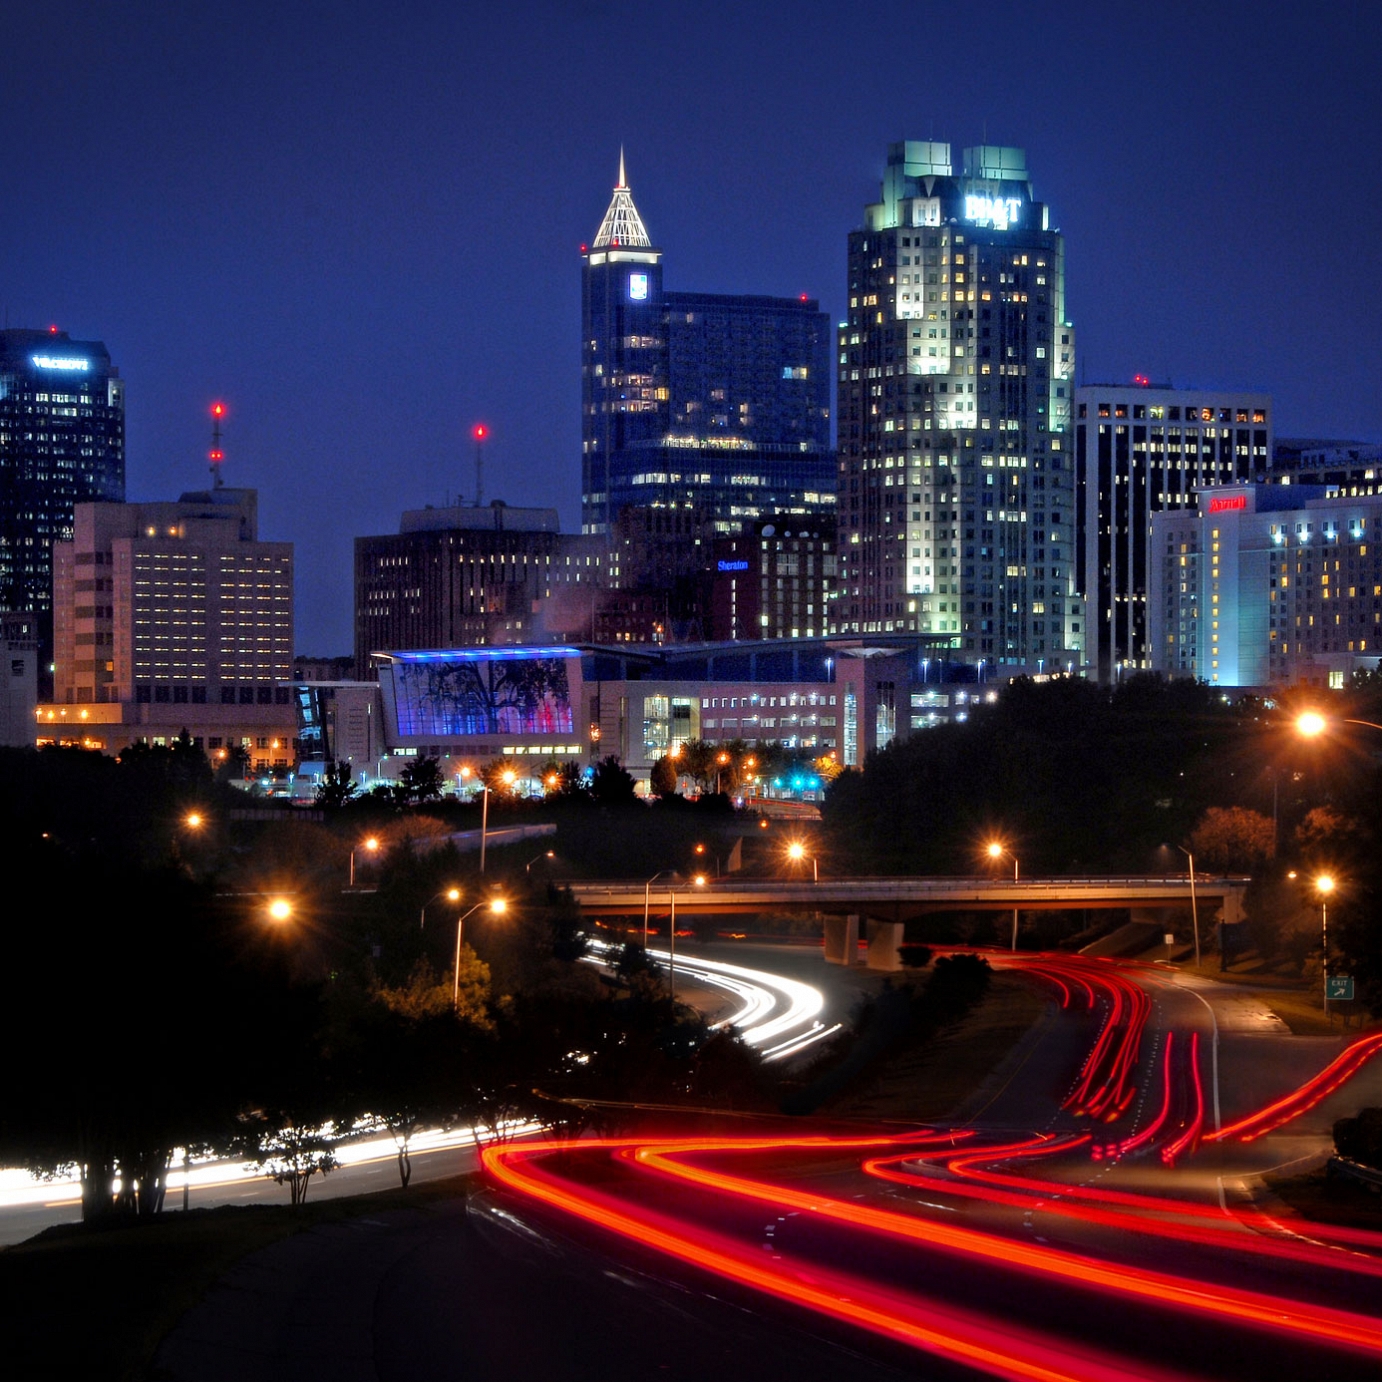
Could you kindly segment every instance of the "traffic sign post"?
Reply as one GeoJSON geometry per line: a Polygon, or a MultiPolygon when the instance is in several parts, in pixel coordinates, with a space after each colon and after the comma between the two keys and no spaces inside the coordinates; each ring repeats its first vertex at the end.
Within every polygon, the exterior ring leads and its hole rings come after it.
{"type": "Polygon", "coordinates": [[[1326,998],[1331,1001],[1353,1001],[1355,996],[1354,978],[1350,976],[1332,975],[1326,979],[1326,998]]]}

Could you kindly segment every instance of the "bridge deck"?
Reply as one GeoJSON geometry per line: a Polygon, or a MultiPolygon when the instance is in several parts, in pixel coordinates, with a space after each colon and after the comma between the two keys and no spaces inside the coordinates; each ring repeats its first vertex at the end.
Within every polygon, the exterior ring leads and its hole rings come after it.
{"type": "MultiPolygon", "coordinates": [[[[1187,878],[1133,877],[994,879],[967,877],[853,877],[812,880],[713,880],[702,887],[682,879],[673,884],[678,912],[726,914],[771,911],[813,911],[910,914],[942,910],[1026,910],[1191,907],[1191,884],[1187,878]]],[[[569,889],[582,910],[608,915],[642,914],[646,903],[664,910],[669,904],[669,886],[662,880],[649,891],[639,882],[557,882],[569,889]]],[[[1248,884],[1246,877],[1195,877],[1194,899],[1207,908],[1221,906],[1231,895],[1237,900],[1248,884]]]]}

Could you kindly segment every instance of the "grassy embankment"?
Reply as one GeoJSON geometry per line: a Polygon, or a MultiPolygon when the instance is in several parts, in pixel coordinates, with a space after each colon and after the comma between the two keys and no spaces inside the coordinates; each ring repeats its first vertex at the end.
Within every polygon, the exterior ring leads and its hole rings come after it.
{"type": "Polygon", "coordinates": [[[240,1257],[300,1231],[355,1216],[421,1206],[463,1195],[473,1177],[461,1177],[356,1197],[324,1200],[294,1209],[289,1206],[233,1206],[162,1215],[150,1223],[92,1230],[78,1223],[50,1230],[27,1242],[0,1251],[0,1294],[10,1375],[17,1377],[86,1377],[128,1382],[144,1378],[159,1343],[175,1324],[240,1257]]]}

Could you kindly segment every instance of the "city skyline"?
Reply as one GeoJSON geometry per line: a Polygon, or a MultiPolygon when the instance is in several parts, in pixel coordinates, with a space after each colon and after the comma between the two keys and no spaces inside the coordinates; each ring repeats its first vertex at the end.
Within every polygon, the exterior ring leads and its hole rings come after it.
{"type": "Polygon", "coordinates": [[[1303,19],[1280,6],[1169,7],[1157,24],[1066,4],[1062,24],[1013,4],[986,5],[985,82],[974,83],[967,39],[950,39],[915,9],[876,3],[844,18],[807,7],[789,32],[766,6],[683,19],[610,4],[569,11],[538,5],[474,18],[424,6],[383,35],[363,7],[243,7],[229,29],[209,16],[133,21],[78,3],[7,25],[13,68],[0,107],[13,138],[8,164],[12,213],[0,235],[0,294],[10,326],[58,327],[107,344],[127,384],[129,498],[160,499],[204,484],[212,399],[227,399],[226,483],[260,489],[264,534],[299,546],[298,652],[345,652],[350,646],[351,539],[387,528],[398,508],[440,502],[473,483],[472,422],[488,422],[487,491],[516,503],[556,503],[567,532],[579,527],[579,251],[607,202],[621,143],[649,231],[670,257],[669,289],[811,295],[839,322],[847,303],[844,240],[876,186],[888,142],[903,138],[1023,145],[1071,250],[1068,313],[1080,328],[1076,381],[1128,381],[1136,371],[1183,386],[1257,388],[1275,396],[1280,435],[1380,436],[1370,384],[1382,362],[1382,336],[1370,312],[1382,275],[1368,255],[1382,209],[1351,169],[1378,127],[1365,79],[1379,18],[1335,5],[1303,19]],[[877,65],[913,25],[926,61],[926,100],[902,106],[877,65]],[[725,33],[713,55],[691,33],[725,33]]]}

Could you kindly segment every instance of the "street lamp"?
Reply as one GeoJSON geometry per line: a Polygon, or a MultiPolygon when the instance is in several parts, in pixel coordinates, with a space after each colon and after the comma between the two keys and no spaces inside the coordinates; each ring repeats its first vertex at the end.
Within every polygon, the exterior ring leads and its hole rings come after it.
{"type": "Polygon", "coordinates": [[[495,915],[503,915],[507,909],[507,901],[500,896],[478,903],[458,918],[456,937],[455,962],[453,973],[453,1010],[459,1011],[459,968],[461,955],[462,939],[464,921],[476,911],[485,906],[495,915]]]}
{"type": "Polygon", "coordinates": [[[646,954],[648,939],[650,902],[650,892],[651,884],[665,875],[676,872],[671,869],[663,869],[657,873],[645,883],[645,903],[643,923],[643,947],[646,954]]]}
{"type": "MultiPolygon", "coordinates": [[[[488,799],[492,788],[487,784],[482,784],[482,833],[480,857],[480,872],[484,875],[486,866],[488,799]]],[[[504,768],[499,775],[500,780],[506,788],[511,789],[518,779],[518,775],[513,768],[504,768]]]]}
{"type": "Polygon", "coordinates": [[[349,863],[349,888],[355,888],[355,861],[357,849],[363,849],[371,853],[377,852],[380,847],[380,841],[375,837],[371,836],[362,841],[359,846],[351,849],[349,863]]]}
{"type": "Polygon", "coordinates": [[[425,917],[427,909],[433,902],[443,897],[454,903],[461,900],[461,891],[454,886],[439,892],[422,905],[420,912],[420,929],[425,928],[425,917]]]}
{"type": "Polygon", "coordinates": [[[270,919],[278,923],[286,922],[292,915],[292,905],[288,898],[279,896],[271,899],[267,907],[267,913],[270,919]]]}
{"type": "MultiPolygon", "coordinates": [[[[676,920],[675,915],[676,895],[675,888],[669,886],[670,910],[669,939],[669,992],[671,997],[675,999],[675,954],[676,920]]],[[[705,874],[696,874],[691,881],[694,887],[706,887],[707,880],[705,874]]]]}
{"type": "Polygon", "coordinates": [[[730,755],[726,752],[722,752],[717,756],[716,787],[716,795],[720,794],[721,775],[722,769],[730,763],[730,755]]]}
{"type": "MultiPolygon", "coordinates": [[[[1316,738],[1328,729],[1330,722],[1321,712],[1311,710],[1300,713],[1295,720],[1295,728],[1303,738],[1316,738]]],[[[1341,717],[1339,723],[1352,724],[1382,730],[1382,724],[1360,719],[1341,717]]]]}
{"type": "MultiPolygon", "coordinates": [[[[988,856],[996,861],[1005,855],[1013,860],[1014,867],[1014,884],[1018,883],[1020,870],[1018,858],[1001,843],[996,841],[990,843],[987,847],[988,856]]],[[[1014,906],[1013,913],[1013,923],[1011,948],[1014,953],[1017,949],[1019,916],[1019,910],[1014,906]]]]}
{"type": "MultiPolygon", "coordinates": [[[[802,861],[807,855],[806,844],[798,839],[789,843],[787,847],[787,857],[794,863],[802,861]]],[[[813,883],[818,883],[818,860],[814,850],[810,855],[813,872],[813,883]]]]}
{"type": "Polygon", "coordinates": [[[544,858],[551,859],[555,857],[555,850],[548,850],[543,853],[535,857],[525,865],[525,873],[530,872],[533,864],[544,858]]]}
{"type": "Polygon", "coordinates": [[[1314,881],[1315,888],[1320,898],[1322,923],[1322,963],[1323,1007],[1324,1015],[1328,1018],[1328,944],[1327,921],[1327,899],[1336,886],[1334,878],[1327,874],[1320,874],[1314,881]]]}
{"type": "Polygon", "coordinates": [[[187,814],[184,819],[184,823],[187,828],[194,831],[200,829],[204,822],[204,818],[197,812],[194,811],[187,814]]]}
{"type": "MultiPolygon", "coordinates": [[[[1192,907],[1192,922],[1194,934],[1195,956],[1196,967],[1200,967],[1201,955],[1198,922],[1197,902],[1195,886],[1195,867],[1193,855],[1189,849],[1177,846],[1178,850],[1187,856],[1192,907]]],[[[1224,953],[1225,937],[1223,933],[1223,926],[1221,922],[1220,931],[1220,937],[1221,959],[1224,953]]]]}

